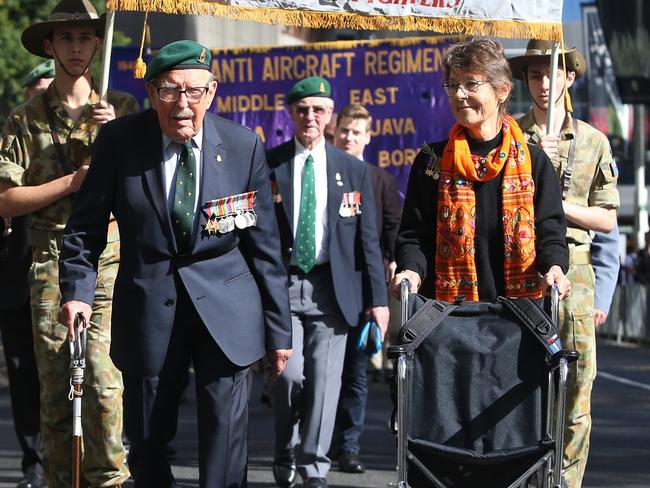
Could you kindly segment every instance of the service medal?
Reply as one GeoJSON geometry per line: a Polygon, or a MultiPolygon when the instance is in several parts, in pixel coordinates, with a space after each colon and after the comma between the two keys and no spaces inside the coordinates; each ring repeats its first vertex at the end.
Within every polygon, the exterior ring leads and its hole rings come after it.
{"type": "Polygon", "coordinates": [[[229,231],[227,230],[228,224],[226,224],[226,219],[220,219],[216,221],[217,232],[218,230],[220,234],[224,234],[229,231]]]}
{"type": "Polygon", "coordinates": [[[241,230],[247,227],[247,220],[244,213],[238,213],[234,218],[234,223],[237,228],[241,230]]]}
{"type": "Polygon", "coordinates": [[[210,219],[206,227],[209,233],[210,234],[212,234],[216,235],[218,230],[218,224],[217,220],[213,218],[214,219],[210,219]]]}
{"type": "Polygon", "coordinates": [[[230,232],[234,230],[235,226],[235,220],[233,216],[231,214],[224,219],[226,222],[227,229],[226,232],[230,232]]]}
{"type": "Polygon", "coordinates": [[[254,211],[249,211],[251,212],[248,212],[244,215],[246,219],[247,225],[247,227],[255,226],[257,221],[257,217],[254,211]]]}

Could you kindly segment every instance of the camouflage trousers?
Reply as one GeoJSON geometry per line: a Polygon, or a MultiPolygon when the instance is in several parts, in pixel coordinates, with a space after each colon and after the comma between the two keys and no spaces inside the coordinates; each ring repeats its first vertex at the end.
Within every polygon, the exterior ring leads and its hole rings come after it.
{"type": "Polygon", "coordinates": [[[564,348],[574,349],[580,353],[580,359],[570,366],[567,387],[566,416],[563,462],[564,475],[569,488],[577,488],[581,486],[587,462],[591,424],[591,392],[596,373],[596,347],[594,313],[594,273],[586,255],[582,254],[583,260],[571,253],[572,261],[567,275],[572,285],[572,295],[560,303],[560,333],[564,348]]]}
{"type": "MultiPolygon", "coordinates": [[[[33,243],[33,263],[30,272],[30,287],[35,350],[41,388],[41,422],[42,426],[44,469],[50,488],[69,488],[72,483],[72,403],[68,398],[70,387],[70,354],[67,338],[67,327],[58,322],[57,317],[61,298],[58,282],[58,263],[60,240],[55,234],[49,234],[49,238],[42,238],[33,243]]],[[[101,487],[118,486],[130,476],[125,463],[126,455],[122,440],[122,377],[109,358],[111,309],[114,282],[119,260],[119,240],[108,244],[100,259],[95,298],[88,337],[82,401],[83,457],[81,468],[82,487],[101,487]]]]}

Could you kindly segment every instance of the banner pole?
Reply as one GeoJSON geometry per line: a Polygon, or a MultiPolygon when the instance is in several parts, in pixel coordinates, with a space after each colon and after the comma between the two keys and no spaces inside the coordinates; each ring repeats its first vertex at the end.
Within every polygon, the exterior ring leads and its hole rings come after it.
{"type": "Polygon", "coordinates": [[[112,46],[113,34],[114,28],[115,10],[108,10],[106,14],[106,19],[103,49],[102,74],[101,73],[100,96],[102,100],[106,100],[106,96],[108,88],[108,84],[110,72],[110,65],[112,46]]]}
{"type": "Polygon", "coordinates": [[[556,94],[556,86],[555,79],[558,67],[559,49],[559,43],[554,41],[551,53],[549,85],[549,102],[547,114],[547,120],[546,135],[554,134],[554,118],[556,94]]]}

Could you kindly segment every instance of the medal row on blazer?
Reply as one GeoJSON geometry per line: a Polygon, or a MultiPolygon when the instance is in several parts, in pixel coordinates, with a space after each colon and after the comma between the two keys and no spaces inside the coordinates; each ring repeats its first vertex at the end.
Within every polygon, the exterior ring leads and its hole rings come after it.
{"type": "MultiPolygon", "coordinates": [[[[203,210],[207,217],[202,229],[209,234],[224,234],[232,231],[236,228],[241,230],[256,225],[257,217],[254,209],[256,196],[256,191],[252,191],[205,202],[203,210]]],[[[351,217],[361,214],[361,192],[344,192],[339,212],[342,217],[351,217]]],[[[274,193],[274,201],[281,201],[276,195],[280,194],[274,193]]]]}
{"type": "Polygon", "coordinates": [[[230,196],[206,202],[203,206],[203,210],[207,217],[206,222],[203,226],[205,232],[209,234],[224,234],[232,231],[236,228],[241,230],[256,225],[257,220],[257,216],[254,209],[256,196],[256,191],[249,192],[230,196]]]}

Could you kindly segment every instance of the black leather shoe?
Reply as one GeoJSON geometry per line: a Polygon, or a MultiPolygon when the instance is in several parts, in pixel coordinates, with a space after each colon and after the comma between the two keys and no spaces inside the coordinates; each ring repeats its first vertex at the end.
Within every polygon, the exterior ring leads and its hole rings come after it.
{"type": "Polygon", "coordinates": [[[290,488],[295,485],[297,477],[297,473],[294,450],[289,450],[282,453],[276,453],[275,459],[273,465],[273,474],[275,482],[279,487],[286,488],[290,488]]]}
{"type": "Polygon", "coordinates": [[[338,458],[338,462],[339,470],[348,473],[364,473],[366,469],[362,462],[361,462],[357,453],[347,451],[346,453],[344,450],[338,458]]]}
{"type": "Polygon", "coordinates": [[[47,488],[47,482],[41,474],[37,473],[29,473],[26,478],[22,480],[18,483],[17,488],[47,488]]]}
{"type": "Polygon", "coordinates": [[[313,477],[315,478],[308,478],[305,482],[304,481],[303,488],[328,488],[328,484],[324,478],[317,478],[313,477]]]}

